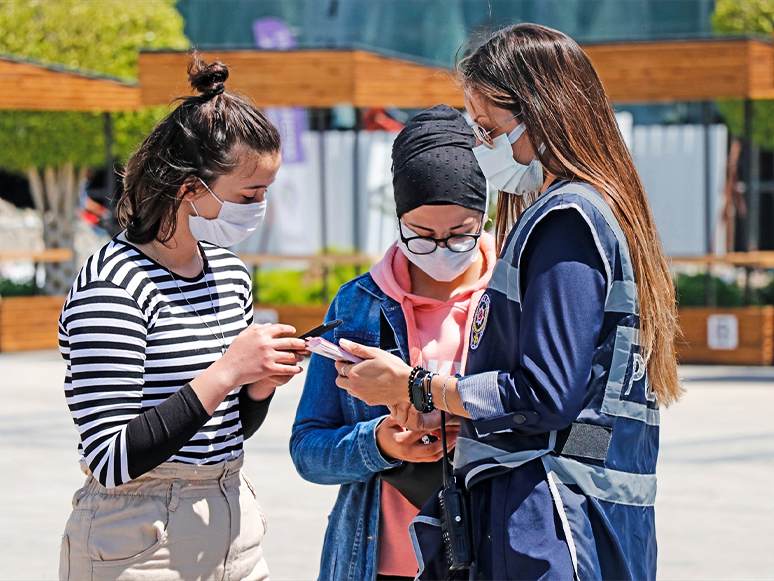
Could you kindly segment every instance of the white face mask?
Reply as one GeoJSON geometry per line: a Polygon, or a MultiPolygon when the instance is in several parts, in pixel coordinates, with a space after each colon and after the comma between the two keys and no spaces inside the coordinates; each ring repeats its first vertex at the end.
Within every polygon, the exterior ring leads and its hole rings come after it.
{"type": "MultiPolygon", "coordinates": [[[[526,129],[524,123],[521,123],[508,134],[503,134],[493,139],[493,148],[491,149],[482,144],[472,150],[477,159],[482,172],[492,186],[501,191],[518,195],[539,191],[543,185],[543,175],[542,166],[536,155],[529,165],[518,163],[513,157],[513,152],[511,145],[519,139],[526,129]]],[[[546,148],[541,144],[540,153],[546,148]]]]}
{"type": "Polygon", "coordinates": [[[266,212],[267,201],[245,204],[239,204],[227,201],[223,202],[218,198],[201,178],[197,178],[222,206],[216,219],[207,219],[200,216],[194,204],[190,202],[197,216],[189,216],[189,226],[192,234],[197,240],[209,242],[218,246],[226,248],[234,245],[245,239],[257,229],[263,222],[266,212]]]}
{"type": "MultiPolygon", "coordinates": [[[[398,247],[410,261],[436,281],[449,282],[460,276],[478,259],[480,237],[471,250],[464,252],[454,252],[445,247],[438,247],[432,252],[428,254],[416,254],[410,251],[399,236],[397,243],[398,247]]],[[[409,238],[420,235],[406,226],[399,220],[398,225],[404,237],[409,238]]]]}

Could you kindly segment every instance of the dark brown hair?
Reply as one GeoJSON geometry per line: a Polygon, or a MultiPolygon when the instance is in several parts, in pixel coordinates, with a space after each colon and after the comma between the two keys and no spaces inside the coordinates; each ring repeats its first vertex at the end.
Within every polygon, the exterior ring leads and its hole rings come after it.
{"type": "MultiPolygon", "coordinates": [[[[624,142],[601,82],[588,57],[573,40],[556,30],[533,24],[520,24],[499,31],[458,64],[458,72],[465,91],[481,98],[485,103],[520,114],[520,120],[525,123],[527,136],[536,152],[542,142],[546,150],[538,156],[546,171],[560,178],[588,183],[603,195],[624,232],[629,245],[639,293],[642,351],[647,362],[651,382],[661,403],[668,405],[678,399],[682,392],[677,373],[674,342],[677,331],[674,289],[644,189],[629,151],[624,142]]],[[[500,193],[498,203],[496,233],[500,245],[520,213],[535,199],[500,193]]]]}
{"type": "Polygon", "coordinates": [[[197,176],[211,187],[222,176],[235,168],[244,154],[271,155],[279,153],[281,144],[279,133],[272,123],[252,104],[244,98],[224,92],[229,68],[219,61],[208,65],[193,51],[188,67],[189,83],[200,94],[185,98],[169,115],[160,122],[128,161],[123,178],[124,190],[117,204],[117,215],[120,226],[126,228],[128,240],[138,243],[146,243],[155,239],[164,242],[173,237],[177,224],[177,212],[182,202],[181,189],[184,185],[194,191],[199,186],[197,176]]]}

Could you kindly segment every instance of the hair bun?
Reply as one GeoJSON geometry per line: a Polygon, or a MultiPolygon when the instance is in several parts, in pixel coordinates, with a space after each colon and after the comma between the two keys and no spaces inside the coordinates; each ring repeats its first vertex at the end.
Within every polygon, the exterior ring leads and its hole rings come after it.
{"type": "Polygon", "coordinates": [[[217,61],[209,65],[202,60],[197,52],[195,51],[191,54],[191,58],[187,70],[189,83],[193,89],[204,96],[214,96],[223,93],[225,89],[225,82],[229,76],[228,67],[223,63],[217,61]]]}

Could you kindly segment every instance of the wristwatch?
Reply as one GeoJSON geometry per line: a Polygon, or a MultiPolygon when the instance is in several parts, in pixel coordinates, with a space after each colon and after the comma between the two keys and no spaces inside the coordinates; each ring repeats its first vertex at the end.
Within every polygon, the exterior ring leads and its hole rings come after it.
{"type": "Polygon", "coordinates": [[[426,370],[421,368],[415,368],[410,377],[409,386],[409,395],[410,401],[416,410],[421,413],[430,413],[436,408],[432,405],[432,401],[428,396],[426,386],[429,382],[425,381],[428,376],[432,379],[432,374],[426,370]]]}

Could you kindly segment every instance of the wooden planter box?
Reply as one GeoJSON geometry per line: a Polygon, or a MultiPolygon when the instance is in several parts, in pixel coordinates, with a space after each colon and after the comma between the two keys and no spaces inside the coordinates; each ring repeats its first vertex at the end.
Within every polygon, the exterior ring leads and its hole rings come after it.
{"type": "MultiPolygon", "coordinates": [[[[0,299],[0,352],[11,352],[58,348],[58,321],[66,296],[32,296],[30,297],[9,297],[0,299]]],[[[327,305],[275,305],[255,304],[257,322],[277,321],[294,326],[300,334],[322,323],[328,308],[327,305]]]]}
{"type": "MultiPolygon", "coordinates": [[[[679,324],[682,330],[682,338],[677,341],[678,359],[683,363],[757,365],[771,365],[774,361],[774,306],[719,309],[718,308],[681,307],[678,312],[679,324]]],[[[11,297],[0,299],[0,352],[10,352],[58,348],[57,324],[65,296],[33,296],[29,297],[11,297]]],[[[294,326],[299,334],[322,323],[328,309],[327,305],[274,305],[255,303],[256,322],[280,322],[294,326]]]]}
{"type": "Polygon", "coordinates": [[[771,365],[774,360],[774,306],[758,307],[718,308],[683,307],[678,309],[678,321],[682,331],[682,338],[678,338],[676,344],[678,359],[681,363],[709,364],[756,365],[771,365]]]}
{"type": "Polygon", "coordinates": [[[274,305],[268,304],[254,303],[254,319],[256,323],[269,322],[279,322],[285,324],[291,325],[296,328],[297,336],[323,323],[328,309],[328,305],[274,305]]]}
{"type": "Polygon", "coordinates": [[[66,296],[31,296],[29,297],[9,297],[0,299],[0,352],[10,352],[58,348],[58,321],[66,296]]]}

